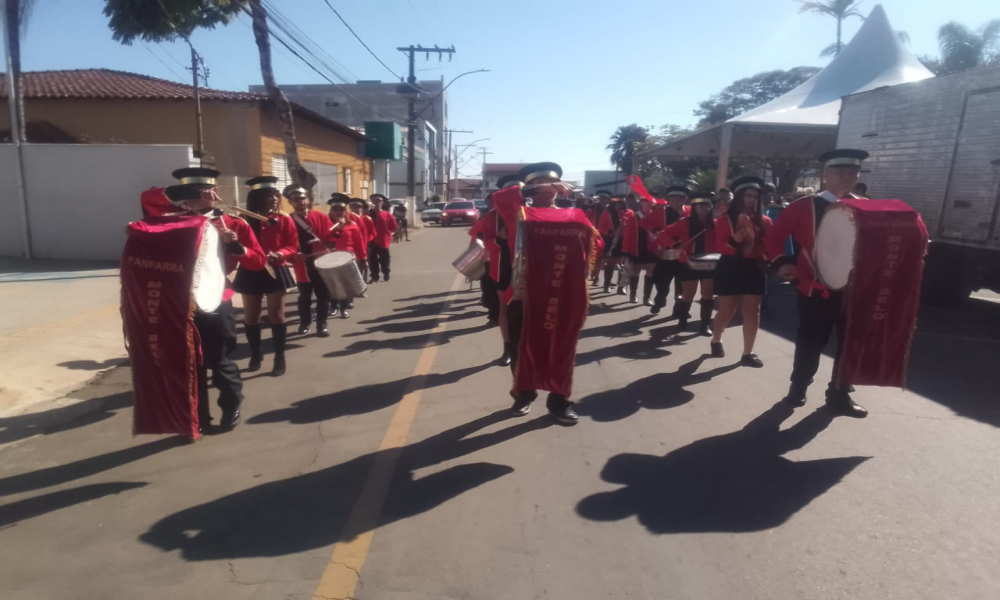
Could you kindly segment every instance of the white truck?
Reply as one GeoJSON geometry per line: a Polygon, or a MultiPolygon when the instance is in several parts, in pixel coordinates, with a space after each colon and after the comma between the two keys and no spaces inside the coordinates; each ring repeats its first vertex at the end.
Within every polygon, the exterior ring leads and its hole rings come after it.
{"type": "Polygon", "coordinates": [[[862,171],[861,180],[868,185],[868,197],[903,200],[920,212],[930,234],[931,243],[924,276],[924,300],[932,304],[956,306],[973,291],[986,288],[1000,293],[1000,229],[997,222],[1000,205],[1000,65],[854,94],[843,99],[838,130],[838,147],[865,149],[871,154],[862,171]]]}

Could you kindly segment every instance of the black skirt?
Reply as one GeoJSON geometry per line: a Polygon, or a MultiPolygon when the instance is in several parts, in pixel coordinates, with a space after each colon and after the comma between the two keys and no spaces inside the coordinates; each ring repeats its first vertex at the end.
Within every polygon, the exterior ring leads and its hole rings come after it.
{"type": "Polygon", "coordinates": [[[296,285],[290,269],[286,266],[273,267],[275,277],[271,276],[267,270],[253,271],[240,266],[233,282],[233,290],[241,294],[252,295],[264,295],[279,291],[295,288],[296,285]]]}
{"type": "Polygon", "coordinates": [[[712,271],[696,270],[691,268],[689,264],[684,263],[681,268],[679,274],[680,281],[691,281],[710,280],[714,279],[718,270],[718,267],[712,271]]]}
{"type": "Polygon", "coordinates": [[[755,295],[764,296],[766,284],[766,273],[761,259],[723,255],[719,261],[715,273],[715,293],[719,296],[755,295]]]}

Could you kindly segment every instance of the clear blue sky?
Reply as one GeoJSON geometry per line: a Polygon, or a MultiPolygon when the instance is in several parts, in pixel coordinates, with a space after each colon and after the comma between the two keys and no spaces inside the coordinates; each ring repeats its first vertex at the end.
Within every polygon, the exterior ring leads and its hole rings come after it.
{"type": "MultiPolygon", "coordinates": [[[[799,12],[794,0],[633,0],[627,3],[587,0],[330,0],[348,22],[394,71],[405,74],[406,58],[394,48],[411,44],[456,46],[454,62],[418,61],[419,77],[449,79],[466,71],[485,68],[492,72],[467,76],[450,87],[450,126],[476,132],[454,136],[458,144],[488,137],[489,162],[555,160],[564,166],[567,179],[581,177],[584,170],[609,168],[606,142],[618,125],[692,124],[695,105],[737,79],[764,70],[826,64],[816,56],[835,39],[834,20],[799,12]]],[[[25,70],[42,70],[104,67],[189,82],[187,48],[177,44],[121,46],[112,40],[103,12],[104,0],[38,0],[22,49],[25,70]]],[[[358,79],[394,79],[354,39],[321,0],[272,0],[286,15],[358,79]]],[[[225,28],[197,32],[192,40],[211,68],[211,87],[242,90],[261,82],[257,52],[246,17],[225,28]]],[[[937,54],[936,30],[951,19],[976,27],[989,18],[1000,17],[1000,4],[994,14],[986,14],[987,0],[957,0],[929,3],[906,0],[881,0],[894,27],[908,32],[914,54],[937,54]]],[[[317,75],[279,48],[274,62],[279,83],[323,83],[317,75]]],[[[477,158],[463,167],[463,174],[478,176],[480,162],[477,158]]],[[[845,27],[845,42],[855,33],[861,22],[852,18],[845,27]]],[[[860,5],[866,14],[876,2],[868,0],[860,5]]]]}

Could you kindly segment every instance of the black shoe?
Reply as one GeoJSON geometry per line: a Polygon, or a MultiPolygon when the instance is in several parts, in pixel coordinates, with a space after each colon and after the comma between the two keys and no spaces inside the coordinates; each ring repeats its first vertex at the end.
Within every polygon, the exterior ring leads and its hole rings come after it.
{"type": "Polygon", "coordinates": [[[236,427],[241,420],[241,414],[239,408],[238,408],[231,412],[224,412],[220,422],[220,428],[224,431],[229,431],[236,427]]]}
{"type": "Polygon", "coordinates": [[[347,319],[351,316],[350,315],[349,311],[346,309],[341,309],[340,312],[340,318],[343,319],[347,319]]]}
{"type": "Polygon", "coordinates": [[[626,295],[627,293],[624,287],[620,286],[618,286],[617,291],[617,295],[626,295]]]}
{"type": "Polygon", "coordinates": [[[516,398],[515,401],[510,410],[511,416],[525,416],[529,414],[531,406],[533,400],[526,398],[516,398]]]}
{"type": "Polygon", "coordinates": [[[302,323],[297,330],[297,334],[301,336],[307,335],[310,331],[310,324],[306,323],[302,323]]]}
{"type": "Polygon", "coordinates": [[[701,336],[710,337],[714,335],[710,322],[701,322],[699,329],[699,333],[701,336]]]}
{"type": "Polygon", "coordinates": [[[511,360],[510,354],[508,348],[505,347],[503,352],[500,358],[498,359],[497,364],[498,366],[505,367],[510,366],[511,360]]]}
{"type": "Polygon", "coordinates": [[[384,278],[385,282],[388,282],[390,279],[390,275],[387,273],[386,273],[384,278]]]}
{"type": "Polygon", "coordinates": [[[827,394],[826,403],[829,408],[837,414],[857,418],[863,418],[867,417],[868,413],[867,409],[855,403],[847,391],[834,391],[827,394]]]}
{"type": "Polygon", "coordinates": [[[683,332],[687,330],[688,318],[682,316],[678,319],[677,330],[679,332],[683,332]]]}
{"type": "Polygon", "coordinates": [[[262,365],[262,357],[259,355],[253,355],[250,359],[247,369],[248,372],[254,372],[259,371],[262,365]]]}
{"type": "Polygon", "coordinates": [[[741,358],[740,365],[747,366],[757,368],[761,368],[765,365],[755,353],[750,353],[748,354],[744,354],[741,358]]]}
{"type": "Polygon", "coordinates": [[[611,286],[606,284],[606,285],[603,286],[603,293],[607,293],[605,294],[611,293],[611,286]]]}
{"type": "Polygon", "coordinates": [[[659,314],[662,309],[662,307],[658,305],[654,304],[650,309],[650,313],[653,314],[659,314]]]}
{"type": "Polygon", "coordinates": [[[725,352],[723,346],[721,342],[711,342],[711,352],[712,356],[717,358],[721,358],[725,357],[725,352]]]}
{"type": "Polygon", "coordinates": [[[354,305],[353,301],[348,301],[346,305],[346,307],[348,310],[352,310],[354,309],[354,305]]]}
{"type": "Polygon", "coordinates": [[[321,325],[318,325],[317,332],[317,337],[325,338],[330,336],[329,330],[325,324],[321,325]]]}
{"type": "Polygon", "coordinates": [[[550,409],[549,414],[558,422],[565,425],[576,425],[580,419],[577,414],[573,409],[572,403],[568,403],[563,409],[550,409]]]}
{"type": "Polygon", "coordinates": [[[276,356],[274,360],[273,368],[270,374],[273,377],[277,377],[281,376],[285,374],[286,370],[285,358],[276,356]]]}
{"type": "Polygon", "coordinates": [[[653,306],[653,304],[650,298],[647,297],[643,299],[643,305],[646,306],[653,306]]]}
{"type": "Polygon", "coordinates": [[[790,386],[788,393],[783,399],[784,402],[795,407],[800,407],[806,405],[806,398],[807,386],[803,386],[792,383],[790,386]]]}

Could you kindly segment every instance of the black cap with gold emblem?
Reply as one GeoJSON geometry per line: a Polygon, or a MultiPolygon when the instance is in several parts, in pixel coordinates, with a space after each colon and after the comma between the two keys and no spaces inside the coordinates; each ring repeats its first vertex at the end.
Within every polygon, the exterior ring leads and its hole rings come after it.
{"type": "Polygon", "coordinates": [[[735,194],[745,189],[755,189],[759,190],[762,189],[765,183],[763,179],[753,176],[745,176],[739,178],[732,182],[731,187],[732,192],[735,194]]]}
{"type": "Polygon", "coordinates": [[[869,157],[869,153],[863,150],[855,149],[835,149],[820,155],[819,160],[823,162],[824,168],[829,167],[852,167],[860,169],[863,161],[869,157]]]}
{"type": "Polygon", "coordinates": [[[561,166],[553,162],[540,162],[527,165],[520,170],[519,174],[521,179],[526,185],[542,179],[559,181],[563,173],[561,166]]]}
{"type": "Polygon", "coordinates": [[[713,204],[714,194],[710,192],[695,192],[689,195],[689,203],[693,206],[699,204],[706,204],[711,205],[713,204]]]}
{"type": "Polygon", "coordinates": [[[509,174],[499,178],[497,182],[497,188],[501,190],[513,186],[520,184],[522,182],[520,174],[509,174]]]}
{"type": "Polygon", "coordinates": [[[278,189],[278,177],[272,176],[260,176],[249,179],[244,182],[251,190],[266,189],[278,189]]]}
{"type": "Polygon", "coordinates": [[[331,194],[327,204],[332,206],[336,204],[346,205],[353,204],[352,199],[348,195],[341,193],[336,192],[331,194]]]}
{"type": "Polygon", "coordinates": [[[200,167],[188,167],[173,171],[172,176],[178,180],[178,184],[166,188],[164,193],[172,203],[178,203],[187,200],[197,200],[203,191],[217,187],[217,178],[220,174],[218,170],[200,167]]]}
{"type": "Polygon", "coordinates": [[[670,196],[680,196],[687,197],[690,195],[690,191],[687,187],[679,185],[675,185],[667,188],[666,195],[669,199],[670,196]]]}

